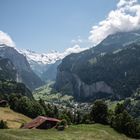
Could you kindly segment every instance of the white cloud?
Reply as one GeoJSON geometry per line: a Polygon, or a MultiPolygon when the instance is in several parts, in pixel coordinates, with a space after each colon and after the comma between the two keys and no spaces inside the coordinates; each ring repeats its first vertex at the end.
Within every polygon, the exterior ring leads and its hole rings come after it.
{"type": "Polygon", "coordinates": [[[137,0],[120,0],[117,5],[118,8],[128,5],[131,6],[137,3],[137,0]]]}
{"type": "Polygon", "coordinates": [[[79,36],[75,39],[71,40],[71,43],[74,44],[78,44],[83,43],[83,38],[82,40],[80,36],[79,36]]]}
{"type": "Polygon", "coordinates": [[[80,46],[80,48],[82,48],[84,50],[91,47],[92,46],[94,45],[91,43],[92,42],[87,39],[81,38],[81,36],[77,36],[75,39],[71,40],[71,47],[73,48],[74,47],[75,49],[75,46],[80,46]]]}
{"type": "Polygon", "coordinates": [[[0,31],[0,45],[6,45],[10,47],[15,47],[15,44],[11,38],[8,34],[3,32],[4,31],[0,31]]]}
{"type": "Polygon", "coordinates": [[[65,51],[66,54],[77,53],[81,52],[82,51],[89,49],[87,48],[82,48],[77,44],[76,43],[73,47],[69,48],[65,51]]]}
{"type": "Polygon", "coordinates": [[[98,23],[100,24],[97,25],[92,27],[92,30],[90,31],[91,35],[89,36],[89,40],[93,42],[94,45],[97,45],[99,43],[109,35],[119,32],[126,32],[134,30],[140,29],[140,5],[137,0],[120,0],[117,5],[117,9],[115,10],[110,11],[106,19],[98,23]]]}

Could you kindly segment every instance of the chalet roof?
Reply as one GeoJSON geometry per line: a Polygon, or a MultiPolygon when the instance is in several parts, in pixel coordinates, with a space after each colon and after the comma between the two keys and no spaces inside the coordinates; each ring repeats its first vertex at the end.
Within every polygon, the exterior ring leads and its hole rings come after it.
{"type": "Polygon", "coordinates": [[[8,103],[8,101],[6,100],[0,100],[0,104],[3,103],[8,103]]]}
{"type": "Polygon", "coordinates": [[[38,117],[34,119],[30,122],[24,125],[23,128],[29,128],[27,129],[36,128],[46,121],[55,122],[60,122],[60,120],[53,118],[46,117],[42,116],[38,116],[38,117]]]}

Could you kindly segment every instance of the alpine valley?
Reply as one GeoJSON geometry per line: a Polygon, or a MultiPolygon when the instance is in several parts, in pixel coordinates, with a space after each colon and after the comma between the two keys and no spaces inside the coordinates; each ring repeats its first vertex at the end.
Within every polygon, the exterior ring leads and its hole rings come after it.
{"type": "Polygon", "coordinates": [[[0,15],[1,19],[0,24],[0,140],[136,140],[140,140],[140,0],[59,0],[46,0],[42,1],[36,0],[0,0],[0,15]]]}
{"type": "Polygon", "coordinates": [[[103,40],[100,44],[91,48],[80,48],[77,44],[75,47],[67,49],[65,52],[61,53],[54,51],[50,53],[46,53],[40,54],[30,50],[20,50],[16,48],[7,46],[2,44],[0,48],[0,54],[2,66],[1,67],[1,78],[4,79],[13,80],[24,83],[29,89],[33,90],[48,83],[48,85],[51,81],[55,81],[53,85],[51,85],[53,91],[61,93],[63,95],[73,96],[74,99],[78,101],[91,101],[102,98],[117,100],[123,99],[127,97],[133,96],[139,87],[140,83],[140,79],[139,78],[140,74],[139,70],[140,58],[139,56],[140,52],[140,29],[135,31],[127,32],[120,32],[109,36],[103,40]]]}
{"type": "Polygon", "coordinates": [[[44,81],[49,82],[47,81],[52,81],[56,79],[57,67],[61,62],[63,58],[72,53],[78,53],[87,49],[88,48],[80,48],[80,46],[79,45],[75,45],[74,47],[66,49],[64,52],[51,51],[50,53],[42,53],[42,54],[35,52],[31,50],[18,50],[18,52],[24,55],[27,59],[30,65],[30,66],[35,73],[44,81]]]}
{"type": "MultiPolygon", "coordinates": [[[[67,49],[64,53],[54,52],[46,54],[41,54],[28,50],[20,50],[14,47],[9,46],[5,44],[0,44],[0,107],[0,113],[3,114],[0,123],[0,128],[21,128],[30,127],[30,124],[39,119],[44,119],[60,121],[60,123],[56,124],[55,128],[59,130],[62,126],[63,130],[67,127],[67,123],[71,127],[66,131],[70,136],[70,132],[78,132],[78,134],[83,136],[84,140],[88,133],[84,134],[82,127],[87,130],[90,135],[95,135],[95,131],[90,131],[97,127],[97,132],[101,139],[106,136],[112,139],[113,133],[117,133],[116,135],[120,140],[129,137],[136,138],[140,138],[140,124],[139,126],[140,118],[140,71],[140,30],[135,31],[127,32],[119,32],[109,36],[96,46],[89,48],[81,48],[78,46],[67,49]],[[105,133],[102,138],[99,132],[102,128],[105,133]],[[123,133],[127,136],[120,136],[119,132],[123,133]],[[13,117],[9,119],[7,112],[13,117]],[[45,116],[53,117],[51,118],[45,118],[45,116]],[[110,125],[106,127],[105,125],[110,125]]],[[[26,130],[24,133],[30,132],[30,134],[24,137],[27,138],[34,134],[36,138],[38,134],[32,131],[26,130]]],[[[13,133],[16,135],[24,130],[20,129],[19,132],[11,129],[8,133],[13,133]]],[[[34,128],[41,129],[46,128],[45,123],[42,124],[34,128]]],[[[0,134],[3,139],[1,140],[5,140],[6,130],[0,130],[4,136],[0,134]]],[[[55,132],[53,129],[48,133],[52,134],[55,132]]],[[[56,139],[56,134],[53,135],[56,139]]],[[[37,133],[40,132],[36,130],[37,133]]]]}

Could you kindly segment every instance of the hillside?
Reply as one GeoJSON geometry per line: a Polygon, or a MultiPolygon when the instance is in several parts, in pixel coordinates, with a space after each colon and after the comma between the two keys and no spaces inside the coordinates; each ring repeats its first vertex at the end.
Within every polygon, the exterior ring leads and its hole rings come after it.
{"type": "Polygon", "coordinates": [[[32,120],[30,118],[25,116],[25,115],[15,112],[9,108],[1,107],[0,108],[0,120],[3,120],[7,122],[9,128],[18,128],[23,124],[21,123],[26,123],[32,120]]]}
{"type": "Polygon", "coordinates": [[[27,140],[25,139],[32,140],[130,140],[130,138],[128,138],[122,134],[120,134],[115,131],[111,128],[110,127],[98,124],[94,124],[96,125],[77,125],[71,126],[68,128],[63,132],[58,131],[53,129],[47,130],[25,130],[21,129],[17,130],[0,130],[0,136],[1,140],[27,140]]]}
{"type": "Polygon", "coordinates": [[[99,98],[105,98],[122,99],[131,96],[138,87],[140,83],[138,78],[140,74],[139,69],[140,60],[139,62],[140,47],[139,43],[140,38],[139,31],[135,32],[121,33],[114,34],[109,36],[97,46],[85,51],[78,54],[72,54],[63,59],[62,63],[58,67],[55,89],[63,94],[73,95],[77,100],[82,100],[86,101],[93,100],[99,98]]]}
{"type": "Polygon", "coordinates": [[[43,99],[44,101],[48,103],[52,103],[52,104],[54,103],[58,103],[62,105],[64,103],[68,103],[72,101],[73,99],[73,97],[72,96],[64,95],[61,94],[54,91],[52,91],[52,87],[54,83],[52,82],[48,83],[48,84],[36,89],[36,90],[33,91],[33,96],[36,100],[43,99]]]}
{"type": "Polygon", "coordinates": [[[0,45],[0,57],[8,59],[7,58],[12,62],[12,63],[16,71],[16,76],[15,78],[17,82],[21,82],[25,84],[28,88],[32,90],[44,84],[44,83],[32,70],[25,56],[19,53],[16,49],[17,48],[13,48],[5,45],[0,45]]]}
{"type": "Polygon", "coordinates": [[[9,59],[0,57],[0,79],[11,80],[12,80],[16,81],[17,77],[17,74],[15,66],[13,64],[9,59]]]}
{"type": "Polygon", "coordinates": [[[2,80],[0,82],[0,96],[3,96],[7,94],[8,95],[12,94],[13,93],[17,94],[17,95],[21,94],[19,95],[28,96],[30,98],[34,97],[32,96],[32,92],[22,83],[18,83],[14,81],[10,81],[2,80]]]}

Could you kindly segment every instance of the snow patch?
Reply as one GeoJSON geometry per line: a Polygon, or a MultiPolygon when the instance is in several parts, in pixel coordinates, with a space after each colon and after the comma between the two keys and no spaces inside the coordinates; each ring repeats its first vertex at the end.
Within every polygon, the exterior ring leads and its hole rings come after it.
{"type": "Polygon", "coordinates": [[[89,48],[82,48],[78,45],[75,45],[74,47],[66,49],[65,51],[61,53],[57,51],[53,51],[49,53],[40,53],[42,54],[33,51],[24,49],[20,50],[17,51],[22,54],[28,59],[29,63],[33,61],[39,64],[52,64],[56,62],[57,60],[61,60],[68,55],[72,53],[78,53],[87,49],[89,48]]]}

